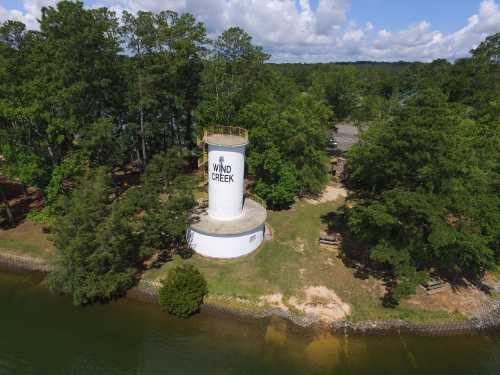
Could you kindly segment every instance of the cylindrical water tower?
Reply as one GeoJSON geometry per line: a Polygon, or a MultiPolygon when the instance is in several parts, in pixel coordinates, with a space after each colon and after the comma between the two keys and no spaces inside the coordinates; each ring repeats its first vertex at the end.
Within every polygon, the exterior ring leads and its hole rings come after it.
{"type": "Polygon", "coordinates": [[[245,255],[253,251],[260,245],[264,238],[266,209],[259,203],[244,196],[244,169],[245,147],[248,143],[248,136],[245,129],[233,127],[215,127],[205,131],[203,140],[208,146],[208,192],[209,198],[208,209],[203,208],[196,211],[192,217],[192,223],[187,233],[188,242],[192,249],[202,255],[217,258],[233,258],[245,255]]]}
{"type": "Polygon", "coordinates": [[[232,220],[242,215],[244,190],[244,169],[245,145],[223,146],[219,144],[210,144],[209,142],[214,140],[208,137],[208,168],[209,202],[208,214],[215,219],[224,220],[232,220]]]}

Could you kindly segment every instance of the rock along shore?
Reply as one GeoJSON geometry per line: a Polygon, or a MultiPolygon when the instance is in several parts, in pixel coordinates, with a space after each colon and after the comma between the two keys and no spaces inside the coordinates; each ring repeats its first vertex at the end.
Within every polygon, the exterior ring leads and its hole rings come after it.
{"type": "MultiPolygon", "coordinates": [[[[296,314],[275,307],[259,309],[253,309],[209,302],[202,305],[202,311],[207,313],[228,315],[245,318],[264,319],[276,316],[287,320],[300,327],[320,327],[325,328],[336,334],[399,334],[432,335],[441,336],[445,335],[460,334],[492,329],[500,329],[500,301],[494,301],[470,319],[458,321],[448,321],[432,323],[414,323],[402,320],[375,320],[354,322],[346,320],[335,321],[329,324],[322,323],[317,316],[296,314]]],[[[49,273],[53,268],[49,262],[36,258],[5,253],[0,253],[0,270],[4,270],[16,272],[34,272],[49,273]]],[[[133,299],[145,302],[157,304],[157,294],[160,283],[143,281],[140,284],[127,292],[127,297],[133,299]]]]}
{"type": "Polygon", "coordinates": [[[52,265],[48,262],[42,259],[23,255],[17,255],[9,253],[0,253],[0,269],[11,271],[26,271],[48,273],[53,269],[52,265]]]}
{"type": "MultiPolygon", "coordinates": [[[[375,320],[354,322],[346,320],[335,321],[329,324],[322,323],[317,316],[309,315],[299,315],[274,307],[256,310],[243,307],[227,306],[223,304],[211,303],[205,303],[202,307],[202,311],[213,314],[223,314],[246,318],[261,319],[269,318],[276,316],[287,320],[300,327],[323,327],[336,334],[399,334],[432,335],[440,336],[475,332],[492,329],[500,329],[500,301],[496,301],[486,307],[472,318],[467,320],[454,320],[431,323],[415,323],[402,320],[375,320]]],[[[160,283],[150,282],[145,282],[130,290],[127,295],[130,298],[157,304],[157,291],[160,283]]]]}

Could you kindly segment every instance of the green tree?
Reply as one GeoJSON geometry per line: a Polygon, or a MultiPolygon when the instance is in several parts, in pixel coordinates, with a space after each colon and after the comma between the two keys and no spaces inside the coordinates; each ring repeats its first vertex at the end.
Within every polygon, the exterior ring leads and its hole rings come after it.
{"type": "Polygon", "coordinates": [[[255,180],[254,191],[272,206],[282,208],[291,204],[295,195],[315,195],[320,193],[328,181],[328,160],[324,150],[326,145],[329,127],[332,114],[326,103],[313,94],[309,93],[300,93],[286,90],[291,96],[284,101],[280,100],[281,94],[278,89],[280,85],[276,84],[277,94],[271,95],[263,93],[262,98],[257,102],[250,103],[243,109],[238,117],[238,123],[245,127],[250,129],[250,144],[247,161],[249,173],[255,180]]]}
{"type": "Polygon", "coordinates": [[[337,66],[324,72],[319,72],[314,75],[312,85],[315,90],[323,93],[326,100],[332,109],[336,120],[341,121],[351,116],[356,110],[360,104],[360,83],[357,77],[357,72],[353,67],[347,66],[337,66]]]}
{"type": "Polygon", "coordinates": [[[472,54],[475,59],[480,59],[484,60],[489,63],[493,64],[498,65],[500,64],[500,32],[489,36],[482,42],[481,42],[479,46],[471,51],[472,54]]]}
{"type": "Polygon", "coordinates": [[[237,27],[231,27],[220,35],[213,43],[203,74],[202,86],[203,98],[197,110],[198,121],[203,125],[217,124],[232,125],[239,111],[255,97],[256,89],[265,77],[264,63],[271,56],[263,51],[262,47],[253,45],[251,36],[243,30],[237,27]]]}
{"type": "Polygon", "coordinates": [[[193,194],[193,182],[188,177],[182,176],[174,178],[167,191],[168,197],[163,201],[148,210],[144,219],[144,239],[142,245],[143,254],[149,255],[157,251],[166,252],[169,256],[175,252],[182,255],[185,254],[188,247],[186,239],[186,231],[189,225],[190,216],[189,215],[190,211],[196,204],[193,194]]]}
{"type": "Polygon", "coordinates": [[[498,125],[481,125],[458,117],[444,95],[435,90],[425,90],[407,101],[391,120],[372,126],[363,136],[360,142],[348,154],[349,177],[347,182],[357,195],[357,203],[348,214],[348,224],[351,235],[366,248],[371,258],[389,266],[398,282],[389,294],[397,300],[412,292],[428,271],[436,270],[449,277],[480,277],[485,270],[494,267],[498,237],[499,211],[500,200],[495,191],[497,176],[497,152],[500,138],[498,125]]]}
{"type": "Polygon", "coordinates": [[[54,7],[42,8],[40,23],[41,40],[36,45],[33,52],[34,78],[32,84],[38,87],[37,95],[33,99],[37,101],[43,114],[43,119],[50,149],[49,154],[55,164],[61,160],[82,131],[102,117],[114,116],[120,107],[123,89],[121,85],[122,79],[118,53],[121,49],[118,31],[118,20],[114,13],[104,8],[92,9],[85,9],[82,2],[61,1],[54,7]]]}
{"type": "MultiPolygon", "coordinates": [[[[6,50],[10,63],[6,71],[9,76],[4,96],[0,93],[0,151],[5,157],[9,176],[22,182],[44,188],[56,181],[65,182],[52,173],[60,174],[60,164],[65,162],[82,145],[89,146],[92,142],[87,141],[89,135],[104,128],[109,129],[112,122],[113,136],[120,132],[120,120],[123,115],[123,80],[121,75],[120,40],[117,32],[118,22],[113,12],[104,8],[94,9],[85,9],[82,2],[61,1],[54,7],[42,8],[39,32],[26,31],[23,24],[8,22],[2,25],[1,50],[6,50]]],[[[95,158],[94,150],[87,150],[90,157],[99,163],[114,164],[108,160],[103,160],[102,153],[95,158]]],[[[106,146],[113,144],[117,139],[110,137],[106,146]]],[[[51,190],[56,192],[60,187],[51,190]]]]}
{"type": "Polygon", "coordinates": [[[86,162],[93,167],[105,165],[111,167],[119,167],[124,165],[128,160],[128,156],[126,153],[126,142],[123,138],[122,132],[110,118],[100,118],[91,124],[82,131],[76,143],[78,152],[83,155],[86,162]]]}
{"type": "Polygon", "coordinates": [[[186,264],[181,266],[177,266],[170,271],[166,279],[162,281],[162,286],[159,291],[159,304],[169,313],[179,317],[186,318],[195,313],[199,310],[205,296],[208,292],[207,284],[202,274],[191,264],[186,264]]]}
{"type": "Polygon", "coordinates": [[[135,277],[140,259],[138,253],[140,243],[129,222],[128,216],[124,214],[124,207],[119,199],[112,203],[113,195],[110,179],[104,168],[98,168],[94,173],[88,172],[71,194],[62,200],[60,207],[60,215],[57,216],[54,227],[54,241],[57,251],[56,269],[50,274],[50,285],[54,290],[71,295],[76,305],[83,305],[98,301],[106,301],[123,295],[135,282],[135,277]]]}
{"type": "Polygon", "coordinates": [[[252,171],[257,177],[253,190],[259,196],[266,200],[267,204],[271,207],[276,208],[288,208],[293,202],[298,189],[297,176],[292,164],[283,159],[276,147],[271,146],[262,153],[256,153],[254,157],[249,160],[249,165],[252,171]]]}
{"type": "Polygon", "coordinates": [[[131,77],[128,93],[129,125],[139,130],[140,151],[143,167],[150,157],[148,153],[164,152],[170,145],[186,146],[191,147],[193,140],[193,124],[192,113],[199,100],[199,83],[203,67],[202,60],[207,42],[205,27],[190,14],[179,15],[172,11],[164,11],[157,13],[139,11],[136,16],[125,11],[122,16],[123,26],[121,30],[126,42],[127,48],[132,57],[128,65],[131,77]]]}
{"type": "Polygon", "coordinates": [[[30,67],[32,58],[31,51],[39,38],[35,33],[27,31],[24,24],[16,21],[7,21],[0,25],[0,153],[6,161],[2,167],[4,174],[25,184],[34,184],[40,186],[44,186],[50,178],[50,163],[44,150],[45,145],[40,141],[38,133],[40,129],[37,122],[37,106],[31,101],[27,95],[33,88],[25,83],[34,77],[30,67]]]}
{"type": "Polygon", "coordinates": [[[150,161],[142,178],[142,186],[130,190],[125,193],[127,204],[130,208],[129,216],[134,217],[136,231],[142,233],[142,238],[140,247],[141,255],[147,257],[157,253],[162,253],[169,256],[176,252],[180,254],[186,254],[187,244],[185,234],[189,224],[190,217],[189,213],[196,203],[193,195],[194,185],[193,179],[186,175],[187,167],[185,150],[178,148],[172,148],[166,153],[155,154],[150,161]]]}

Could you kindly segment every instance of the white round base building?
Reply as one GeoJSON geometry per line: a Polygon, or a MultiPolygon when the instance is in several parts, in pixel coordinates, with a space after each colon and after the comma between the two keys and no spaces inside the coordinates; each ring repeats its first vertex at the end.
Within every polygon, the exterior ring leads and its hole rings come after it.
{"type": "Polygon", "coordinates": [[[215,219],[208,215],[207,211],[203,210],[193,217],[193,223],[189,229],[187,237],[191,248],[201,255],[216,258],[234,258],[249,254],[257,248],[262,242],[264,238],[266,214],[266,210],[259,204],[253,200],[246,198],[242,213],[237,219],[229,221],[215,219]]]}
{"type": "Polygon", "coordinates": [[[203,141],[208,144],[208,189],[209,196],[208,207],[198,207],[191,216],[191,224],[187,232],[187,239],[191,248],[201,255],[214,258],[235,258],[248,254],[256,249],[263,241],[265,233],[266,208],[252,199],[244,198],[244,167],[245,147],[248,142],[248,136],[245,129],[230,127],[216,127],[205,131],[203,141]]]}

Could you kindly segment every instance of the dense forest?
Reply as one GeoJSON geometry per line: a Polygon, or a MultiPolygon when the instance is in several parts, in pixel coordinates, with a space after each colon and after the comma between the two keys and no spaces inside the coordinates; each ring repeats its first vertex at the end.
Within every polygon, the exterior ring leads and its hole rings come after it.
{"type": "MultiPolygon", "coordinates": [[[[59,256],[50,283],[57,290],[72,294],[77,305],[117,297],[134,284],[141,262],[159,250],[187,253],[184,235],[191,207],[196,205],[194,194],[196,161],[200,152],[195,141],[205,128],[213,124],[241,126],[249,130],[250,140],[246,170],[253,192],[265,200],[271,209],[287,209],[297,197],[320,194],[330,179],[329,158],[324,149],[337,122],[350,121],[362,130],[361,141],[349,151],[345,183],[353,193],[339,222],[357,249],[355,256],[366,259],[370,267],[387,269],[394,282],[385,300],[390,306],[411,292],[431,271],[452,277],[477,278],[500,263],[500,34],[492,35],[471,52],[471,56],[456,61],[438,60],[428,63],[386,63],[270,64],[270,56],[243,30],[233,26],[211,41],[203,24],[189,14],[178,14],[173,11],[124,13],[120,17],[106,8],[86,9],[82,2],[60,1],[56,6],[43,8],[38,31],[29,30],[19,21],[7,21],[0,25],[0,169],[7,178],[43,191],[44,209],[28,214],[31,219],[51,226],[59,256]]],[[[1,211],[7,222],[14,221],[0,184],[1,211]]]]}

